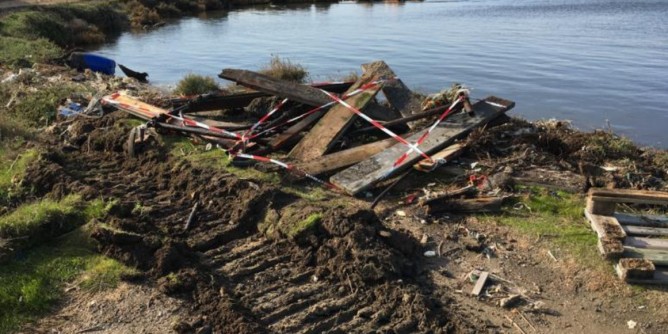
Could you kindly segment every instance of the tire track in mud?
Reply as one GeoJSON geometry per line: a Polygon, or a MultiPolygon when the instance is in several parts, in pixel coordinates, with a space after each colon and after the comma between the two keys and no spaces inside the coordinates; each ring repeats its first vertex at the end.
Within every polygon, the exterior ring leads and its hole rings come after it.
{"type": "Polygon", "coordinates": [[[205,319],[185,321],[176,328],[180,332],[190,332],[205,324],[222,333],[323,333],[376,332],[399,333],[428,332],[468,332],[476,327],[464,315],[455,312],[448,297],[432,290],[432,284],[420,273],[419,248],[416,241],[400,231],[392,231],[391,237],[380,237],[379,232],[385,229],[374,213],[351,204],[338,207],[320,206],[323,220],[312,229],[293,237],[270,235],[260,232],[257,227],[271,208],[280,214],[288,206],[297,211],[311,209],[312,203],[255,181],[241,180],[229,174],[199,169],[186,162],[173,160],[158,148],[145,152],[135,159],[127,159],[123,153],[124,130],[119,128],[116,134],[104,133],[104,141],[94,137],[96,132],[79,134],[78,142],[104,143],[60,155],[58,159],[45,159],[32,171],[35,175],[56,165],[66,176],[60,185],[51,187],[62,193],[82,192],[87,200],[101,197],[118,199],[106,222],[109,228],[97,227],[93,233],[104,253],[146,271],[149,278],[157,280],[164,292],[190,300],[194,306],[191,316],[202,315],[205,319]],[[196,223],[190,230],[184,231],[185,220],[195,200],[201,204],[196,223]]]}

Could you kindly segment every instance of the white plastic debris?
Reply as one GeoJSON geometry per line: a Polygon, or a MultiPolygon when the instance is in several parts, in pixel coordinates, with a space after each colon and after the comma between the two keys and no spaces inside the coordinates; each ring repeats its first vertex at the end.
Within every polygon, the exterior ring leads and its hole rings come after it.
{"type": "Polygon", "coordinates": [[[406,217],[406,212],[401,210],[397,210],[396,213],[396,215],[402,217],[406,217]]]}
{"type": "Polygon", "coordinates": [[[637,326],[637,322],[632,320],[629,320],[628,322],[627,320],[627,324],[629,329],[633,329],[637,326]]]}
{"type": "Polygon", "coordinates": [[[424,256],[427,257],[434,257],[436,256],[436,252],[432,250],[424,252],[424,256]]]}

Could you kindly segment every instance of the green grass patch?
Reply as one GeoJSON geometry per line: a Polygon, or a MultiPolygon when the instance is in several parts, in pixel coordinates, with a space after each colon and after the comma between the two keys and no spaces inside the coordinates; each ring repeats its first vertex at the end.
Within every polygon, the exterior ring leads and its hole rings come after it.
{"type": "Polygon", "coordinates": [[[51,222],[66,225],[79,223],[84,219],[82,203],[79,195],[70,195],[57,202],[50,199],[45,199],[32,203],[22,205],[7,215],[0,216],[0,236],[9,238],[27,236],[32,236],[41,227],[51,222]]]}
{"type": "Polygon", "coordinates": [[[28,40],[20,38],[0,36],[0,50],[4,50],[0,55],[0,64],[4,64],[13,67],[29,67],[36,63],[42,63],[48,60],[56,58],[62,55],[62,49],[53,43],[46,39],[40,38],[33,40],[28,40]]]}
{"type": "Polygon", "coordinates": [[[90,88],[82,85],[63,83],[64,84],[50,85],[43,87],[33,92],[26,94],[20,86],[10,90],[17,96],[14,103],[11,108],[7,110],[7,116],[27,125],[39,127],[48,125],[55,120],[57,108],[64,101],[74,93],[82,93],[80,94],[93,93],[90,88]]]}
{"type": "Polygon", "coordinates": [[[322,213],[312,213],[305,219],[294,224],[290,226],[287,232],[287,236],[293,238],[303,232],[311,229],[315,227],[322,219],[322,213]]]}
{"type": "Polygon", "coordinates": [[[28,251],[22,258],[0,266],[0,334],[9,333],[17,329],[21,324],[35,319],[39,316],[49,311],[58,300],[63,296],[66,283],[78,283],[84,289],[93,291],[116,286],[121,276],[134,270],[126,267],[116,261],[98,254],[94,251],[93,242],[82,228],[80,228],[58,239],[28,251]]]}
{"type": "Polygon", "coordinates": [[[126,16],[110,4],[80,4],[36,7],[15,12],[3,17],[0,31],[2,35],[31,40],[46,39],[62,47],[68,47],[79,45],[99,44],[107,41],[109,37],[118,35],[130,24],[126,16]]]}
{"type": "Polygon", "coordinates": [[[178,158],[182,158],[191,163],[194,167],[218,170],[224,170],[242,179],[251,179],[276,184],[280,183],[280,178],[278,174],[273,172],[267,173],[259,171],[251,167],[236,167],[231,165],[231,160],[228,154],[222,150],[215,148],[207,151],[204,145],[195,145],[189,139],[184,137],[166,136],[164,142],[171,156],[178,158]]]}
{"type": "Polygon", "coordinates": [[[598,237],[592,232],[583,215],[584,205],[584,200],[581,196],[564,192],[532,187],[533,188],[523,188],[521,198],[515,203],[514,208],[507,208],[502,215],[495,217],[485,216],[484,220],[493,220],[502,225],[509,226],[520,233],[528,235],[533,238],[542,238],[565,254],[574,258],[580,263],[584,265],[602,268],[608,268],[600,257],[596,246],[598,237]]]}
{"type": "Polygon", "coordinates": [[[0,204],[6,203],[22,191],[17,183],[19,181],[23,178],[27,167],[37,160],[40,152],[36,149],[27,149],[18,155],[14,156],[14,152],[12,146],[0,145],[0,157],[3,157],[0,161],[0,204]]]}
{"type": "Polygon", "coordinates": [[[204,76],[196,74],[190,73],[185,76],[184,78],[179,81],[174,91],[174,94],[189,96],[208,93],[219,90],[220,88],[216,82],[215,79],[209,76],[204,76]]]}
{"type": "Polygon", "coordinates": [[[80,286],[88,291],[95,292],[115,287],[117,286],[123,276],[136,274],[138,272],[135,268],[130,268],[113,259],[100,256],[96,256],[91,260],[84,273],[81,277],[80,286]]]}

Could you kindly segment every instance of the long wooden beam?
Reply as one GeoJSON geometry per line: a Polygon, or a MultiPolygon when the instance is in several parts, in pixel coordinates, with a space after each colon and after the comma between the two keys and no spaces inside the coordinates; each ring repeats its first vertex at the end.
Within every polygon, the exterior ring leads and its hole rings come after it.
{"type": "MultiPolygon", "coordinates": [[[[301,161],[307,161],[312,160],[324,155],[352,124],[355,118],[355,113],[342,104],[336,104],[324,115],[293,149],[290,153],[291,158],[301,161]]],[[[363,92],[346,99],[345,102],[358,110],[363,108],[369,102],[370,102],[380,89],[380,86],[375,86],[363,92]]],[[[351,92],[369,83],[382,78],[372,68],[369,71],[365,72],[359,80],[349,88],[348,92],[351,92]]]]}
{"type": "Polygon", "coordinates": [[[269,94],[287,98],[294,101],[313,106],[319,106],[332,101],[326,94],[317,88],[284,80],[277,79],[272,77],[251,71],[238,69],[223,69],[219,77],[233,81],[250,88],[269,94]]]}
{"type": "Polygon", "coordinates": [[[355,147],[342,151],[326,155],[315,160],[296,164],[296,168],[310,174],[315,175],[332,171],[355,164],[395,144],[395,139],[389,138],[386,139],[355,147]]]}
{"type": "MultiPolygon", "coordinates": [[[[369,188],[378,182],[392,175],[399,173],[413,165],[423,157],[414,151],[399,166],[394,166],[395,162],[407,151],[407,147],[401,144],[397,144],[331,177],[330,181],[343,189],[350,194],[356,194],[369,188]]],[[[514,107],[514,102],[494,97],[489,97],[473,105],[474,117],[464,113],[455,114],[449,117],[439,126],[434,129],[431,134],[419,147],[425,154],[432,154],[452,144],[455,140],[464,136],[475,128],[483,125],[514,107]]],[[[416,143],[426,130],[425,129],[405,139],[411,143],[416,143]]]]}

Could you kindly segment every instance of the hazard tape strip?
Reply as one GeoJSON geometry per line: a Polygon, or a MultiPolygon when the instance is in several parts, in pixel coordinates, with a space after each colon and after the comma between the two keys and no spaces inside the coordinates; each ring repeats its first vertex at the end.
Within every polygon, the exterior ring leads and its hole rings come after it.
{"type": "Polygon", "coordinates": [[[245,143],[249,140],[248,136],[252,134],[258,126],[259,126],[263,123],[283,106],[288,101],[287,97],[280,102],[271,110],[261,118],[260,119],[259,121],[252,125],[250,129],[249,129],[242,135],[240,140],[244,142],[245,143]]]}
{"type": "MultiPolygon", "coordinates": [[[[416,147],[423,143],[430,134],[440,123],[444,119],[450,114],[455,106],[462,101],[462,98],[460,97],[452,103],[448,109],[442,113],[439,117],[425,133],[419,138],[414,146],[416,147]]],[[[395,168],[399,165],[404,162],[407,157],[413,152],[413,148],[411,148],[403,154],[400,158],[396,160],[393,166],[395,168]]],[[[431,157],[429,160],[431,161],[431,157]]]]}
{"type": "MultiPolygon", "coordinates": [[[[245,139],[249,140],[256,138],[264,134],[291,123],[295,122],[304,118],[323,109],[331,106],[337,103],[336,101],[332,101],[325,104],[312,109],[298,116],[292,118],[282,123],[272,127],[264,130],[245,139]]],[[[349,93],[342,96],[343,100],[359,94],[372,88],[376,86],[384,83],[391,80],[396,80],[396,77],[391,79],[381,80],[374,81],[364,85],[357,89],[349,93]]]]}
{"type": "Polygon", "coordinates": [[[298,173],[324,186],[333,190],[340,191],[340,188],[333,184],[329,182],[320,179],[314,176],[296,168],[294,165],[290,164],[274,159],[261,156],[254,155],[242,153],[235,153],[227,151],[232,157],[237,157],[254,160],[259,162],[270,163],[277,165],[289,171],[293,171],[298,173]]]}
{"type": "MultiPolygon", "coordinates": [[[[235,133],[222,129],[205,124],[188,118],[181,115],[179,116],[167,113],[163,113],[159,115],[164,115],[179,121],[188,126],[199,127],[206,129],[210,131],[220,133],[228,136],[232,138],[240,139],[242,137],[235,133]]],[[[113,99],[114,96],[118,96],[118,95],[113,94],[111,100],[107,99],[104,101],[120,108],[129,110],[133,110],[137,112],[151,112],[146,108],[140,107],[117,101],[113,99]]]]}
{"type": "Polygon", "coordinates": [[[335,101],[339,103],[363,119],[370,123],[377,128],[381,130],[399,142],[407,146],[412,150],[414,150],[430,161],[431,161],[431,158],[414,145],[410,143],[400,136],[388,129],[378,122],[374,120],[356,108],[347,103],[343,100],[328,92],[323,90],[320,90],[329,96],[335,101]]]}

